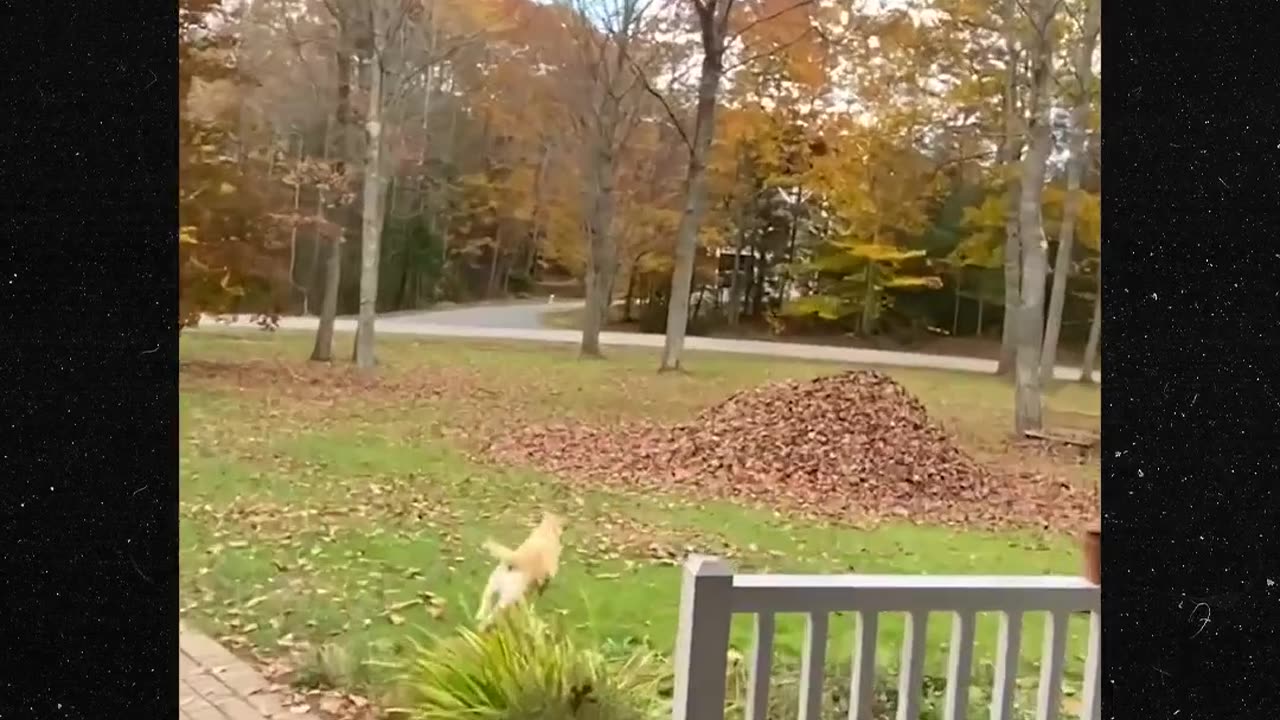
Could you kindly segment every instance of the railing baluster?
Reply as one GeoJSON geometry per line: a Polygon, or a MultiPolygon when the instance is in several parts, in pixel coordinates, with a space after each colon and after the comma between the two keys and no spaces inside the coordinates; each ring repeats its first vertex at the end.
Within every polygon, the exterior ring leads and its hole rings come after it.
{"type": "Polygon", "coordinates": [[[1065,659],[1068,613],[1050,613],[1046,616],[1040,671],[1036,720],[1057,720],[1060,708],[1062,676],[1065,659]]]}
{"type": "Polygon", "coordinates": [[[1018,609],[1001,613],[999,638],[991,710],[991,720],[1012,720],[1013,701],[1016,691],[1016,681],[1020,660],[1022,612],[1018,609]]]}
{"type": "Polygon", "coordinates": [[[878,626],[878,615],[876,611],[864,610],[858,612],[857,626],[851,682],[851,693],[848,720],[872,720],[872,704],[874,699],[878,626]]]}
{"type": "Polygon", "coordinates": [[[944,716],[946,720],[966,720],[971,676],[974,635],[975,614],[971,612],[957,612],[953,616],[947,676],[947,681],[944,716]]]}
{"type": "Polygon", "coordinates": [[[850,679],[850,704],[846,720],[871,720],[877,682],[878,615],[882,612],[906,612],[906,622],[900,661],[896,720],[920,720],[929,613],[942,611],[953,615],[945,697],[945,720],[968,720],[978,612],[1000,612],[1000,631],[989,720],[1013,720],[1021,658],[1022,623],[1025,612],[1048,613],[1041,663],[1035,720],[1058,720],[1070,617],[1077,612],[1090,611],[1090,634],[1078,720],[1101,720],[1101,628],[1099,588],[1079,578],[1038,576],[735,575],[730,567],[716,558],[692,556],[685,561],[676,647],[672,720],[724,720],[726,659],[733,613],[755,614],[756,637],[751,657],[744,720],[768,720],[777,613],[803,613],[808,617],[799,688],[799,720],[822,720],[830,612],[852,611],[857,614],[857,630],[850,679]]]}
{"type": "Polygon", "coordinates": [[[1083,682],[1082,703],[1080,716],[1081,720],[1101,720],[1102,716],[1100,707],[1101,687],[1101,614],[1097,610],[1090,613],[1090,630],[1083,682]]]}
{"type": "Polygon", "coordinates": [[[675,651],[673,701],[673,720],[722,720],[725,713],[726,676],[727,670],[726,653],[729,642],[732,611],[733,572],[726,564],[715,558],[703,556],[689,556],[683,568],[680,610],[675,651]]]}
{"type": "Polygon", "coordinates": [[[802,661],[799,692],[800,698],[799,720],[820,720],[823,695],[823,684],[825,673],[825,662],[828,633],[828,615],[824,612],[809,613],[806,631],[804,654],[802,661]]]}
{"type": "Polygon", "coordinates": [[[775,614],[763,612],[755,614],[755,641],[751,661],[746,716],[747,720],[767,720],[775,625],[775,614]]]}
{"type": "Polygon", "coordinates": [[[920,708],[925,654],[925,645],[928,615],[927,611],[912,611],[908,613],[903,642],[898,694],[897,720],[918,720],[920,708]]]}

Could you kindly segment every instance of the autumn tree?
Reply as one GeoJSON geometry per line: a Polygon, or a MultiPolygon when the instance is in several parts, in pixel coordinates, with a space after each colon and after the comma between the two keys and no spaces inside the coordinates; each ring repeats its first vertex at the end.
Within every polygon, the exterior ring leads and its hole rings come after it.
{"type": "Polygon", "coordinates": [[[637,55],[640,34],[650,2],[646,0],[606,0],[602,2],[577,0],[570,20],[579,50],[578,69],[583,81],[578,88],[575,117],[577,128],[583,135],[587,252],[585,280],[586,300],[580,352],[585,357],[600,357],[599,333],[609,317],[618,262],[617,240],[614,228],[617,204],[618,160],[624,143],[634,127],[637,116],[641,60],[637,55]]]}
{"type": "Polygon", "coordinates": [[[1021,256],[1021,269],[1017,330],[1017,358],[1015,372],[1015,430],[1019,433],[1040,428],[1042,424],[1042,385],[1040,379],[1040,356],[1043,332],[1047,245],[1042,219],[1042,197],[1048,159],[1053,147],[1051,90],[1054,77],[1054,53],[1057,29],[1054,23],[1061,0],[1031,0],[1027,10],[1031,88],[1028,111],[1027,148],[1022,160],[1018,214],[1018,228],[1021,256]]]}
{"type": "Polygon", "coordinates": [[[856,314],[858,330],[864,335],[874,334],[883,311],[892,303],[895,291],[936,288],[942,286],[936,272],[927,264],[925,251],[904,246],[923,232],[928,204],[941,188],[941,180],[928,159],[908,143],[911,134],[905,118],[893,113],[873,124],[846,121],[831,141],[833,152],[820,160],[816,177],[836,219],[836,234],[809,268],[821,276],[820,292],[798,299],[788,307],[791,314],[813,313],[822,319],[837,320],[856,314]]]}
{"type": "Polygon", "coordinates": [[[1070,67],[1073,77],[1068,80],[1072,104],[1068,129],[1067,192],[1058,237],[1058,245],[1054,267],[1054,276],[1041,356],[1041,383],[1050,383],[1054,380],[1060,332],[1065,304],[1077,224],[1083,193],[1081,182],[1086,164],[1085,144],[1090,118],[1091,100],[1095,93],[1092,69],[1095,49],[1100,28],[1100,0],[1087,0],[1084,18],[1080,28],[1070,67]]]}
{"type": "Polygon", "coordinates": [[[229,22],[217,3],[200,0],[183,0],[179,6],[179,232],[180,277],[179,328],[198,324],[202,314],[222,314],[244,310],[270,317],[281,310],[287,285],[285,258],[279,241],[280,227],[272,218],[273,200],[284,188],[273,179],[274,148],[244,158],[236,114],[248,79],[235,62],[235,39],[224,31],[229,22]]]}
{"type": "Polygon", "coordinates": [[[1102,308],[1102,271],[1101,254],[1095,270],[1096,274],[1096,286],[1092,303],[1093,310],[1088,337],[1081,365],[1081,372],[1079,380],[1084,383],[1089,384],[1093,383],[1093,374],[1096,364],[1101,336],[1102,308]]]}
{"type": "Polygon", "coordinates": [[[440,46],[434,23],[438,17],[435,4],[443,0],[329,0],[328,7],[338,28],[338,47],[344,52],[354,52],[356,74],[362,78],[364,142],[363,155],[360,159],[362,180],[361,203],[361,243],[359,309],[354,357],[357,367],[368,370],[375,365],[374,347],[382,235],[388,186],[386,141],[388,125],[415,87],[429,94],[431,69],[452,55],[465,41],[440,46]]]}
{"type": "Polygon", "coordinates": [[[1004,318],[1002,326],[1001,349],[997,366],[997,374],[1014,375],[1019,333],[1018,315],[1021,304],[1022,282],[1022,242],[1020,235],[1021,223],[1016,209],[1019,198],[1020,178],[1015,169],[1026,143],[1023,77],[1023,51],[1019,39],[1019,5],[1017,0],[1002,0],[1000,6],[1000,32],[1004,47],[1004,72],[1002,96],[1002,135],[998,164],[1001,171],[1006,200],[1005,235],[1003,260],[1004,276],[1004,318]]]}
{"type": "Polygon", "coordinates": [[[977,325],[998,323],[1001,293],[1006,301],[1003,370],[1024,302],[1023,193],[1040,191],[1038,226],[1057,243],[1053,293],[1037,356],[1043,373],[1058,329],[1065,342],[1081,342],[1095,278],[1097,170],[1090,164],[1074,192],[1075,129],[1097,126],[1097,80],[1078,74],[1085,0],[1068,0],[1052,22],[1048,89],[1040,83],[1035,7],[994,0],[930,0],[892,8],[817,0],[560,0],[261,0],[224,23],[226,82],[199,81],[194,107],[217,108],[215,153],[183,155],[185,174],[218,173],[246,194],[184,196],[184,216],[183,251],[217,273],[186,262],[184,287],[207,289],[213,312],[272,307],[321,314],[314,357],[331,358],[333,317],[360,311],[366,329],[380,311],[580,285],[590,300],[582,349],[592,355],[615,295],[626,299],[625,315],[647,331],[667,331],[662,366],[677,368],[684,335],[720,322],[768,325],[773,331],[853,329],[869,335],[908,327],[917,333],[961,328],[964,289],[977,285],[977,325]],[[1050,150],[1038,182],[1024,183],[1032,149],[1046,127],[1050,150]],[[1086,93],[1088,123],[1062,121],[1086,93]],[[803,322],[785,318],[806,305],[824,308],[803,322]],[[944,271],[951,286],[942,294],[932,283],[944,271]],[[370,131],[376,124],[381,150],[371,152],[370,131]]]}
{"type": "Polygon", "coordinates": [[[695,19],[701,47],[700,72],[692,121],[687,128],[673,113],[672,118],[679,128],[688,150],[688,159],[683,212],[677,232],[664,346],[660,371],[679,370],[687,326],[699,228],[706,210],[706,181],[707,157],[715,132],[715,121],[721,82],[726,70],[726,52],[732,40],[758,25],[803,9],[811,3],[807,0],[766,0],[758,10],[758,14],[735,31],[731,24],[735,18],[735,0],[688,0],[695,19]]]}

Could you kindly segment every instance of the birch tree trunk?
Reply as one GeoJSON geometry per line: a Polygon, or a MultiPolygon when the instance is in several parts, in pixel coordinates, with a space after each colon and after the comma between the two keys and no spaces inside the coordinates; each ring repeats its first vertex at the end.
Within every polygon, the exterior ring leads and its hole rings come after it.
{"type": "Polygon", "coordinates": [[[1096,366],[1100,339],[1102,316],[1102,268],[1101,261],[1099,261],[1093,316],[1081,368],[1080,383],[1093,384],[1093,373],[1096,366]]]}
{"type": "MultiPolygon", "coordinates": [[[[1021,251],[1018,233],[1018,184],[1010,174],[1005,180],[1006,206],[1004,256],[1003,260],[1004,282],[1004,313],[1000,351],[997,368],[998,375],[1013,375],[1017,343],[1017,317],[1020,293],[1020,263],[1021,251]]],[[[1002,172],[1008,173],[1011,165],[1018,160],[1022,149],[1020,108],[1018,100],[1020,55],[1016,31],[1017,3],[1013,0],[1005,0],[1002,9],[1002,23],[1005,46],[1006,77],[1003,98],[1003,141],[998,153],[998,162],[1002,172]]]]}
{"type": "Polygon", "coordinates": [[[1070,273],[1075,227],[1081,204],[1081,182],[1085,160],[1085,140],[1087,129],[1092,81],[1092,58],[1100,24],[1100,0],[1090,0],[1079,46],[1074,59],[1075,72],[1080,84],[1070,119],[1067,191],[1060,228],[1058,249],[1054,265],[1054,277],[1042,351],[1041,370],[1041,383],[1053,382],[1068,279],[1070,273]]]}
{"type": "Polygon", "coordinates": [[[1040,379],[1040,352],[1042,345],[1047,245],[1043,229],[1041,208],[1047,161],[1052,149],[1050,87],[1053,81],[1053,35],[1052,20],[1058,6],[1058,0],[1035,0],[1030,13],[1033,57],[1031,109],[1027,134],[1028,148],[1023,161],[1018,212],[1022,268],[1018,314],[1015,374],[1015,430],[1018,434],[1042,428],[1042,389],[1040,379]]]}
{"type": "Polygon", "coordinates": [[[706,196],[706,159],[714,133],[716,104],[723,68],[724,39],[732,0],[717,0],[698,11],[703,37],[704,56],[702,61],[693,135],[690,148],[683,211],[678,225],[664,346],[659,372],[679,370],[686,333],[694,268],[697,251],[697,234],[705,212],[706,196]]]}
{"type": "MultiPolygon", "coordinates": [[[[355,361],[358,368],[367,370],[375,367],[375,326],[382,224],[381,201],[383,186],[381,162],[382,158],[383,72],[381,52],[375,51],[372,57],[365,128],[366,144],[364,163],[365,182],[363,190],[361,268],[359,299],[359,312],[355,350],[355,361]]],[[[373,14],[375,23],[374,34],[375,42],[380,42],[382,29],[376,26],[380,13],[373,14]]]]}

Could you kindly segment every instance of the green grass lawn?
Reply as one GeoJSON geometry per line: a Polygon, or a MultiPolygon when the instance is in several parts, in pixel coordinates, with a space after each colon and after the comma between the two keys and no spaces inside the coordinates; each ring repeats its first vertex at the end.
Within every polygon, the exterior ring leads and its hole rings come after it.
{"type": "MultiPolygon", "coordinates": [[[[756,508],[582,488],[525,468],[492,466],[475,451],[482,438],[530,423],[576,420],[605,423],[627,418],[682,419],[738,389],[777,379],[810,376],[840,369],[829,364],[695,354],[687,357],[688,375],[657,375],[651,351],[615,351],[608,362],[579,362],[568,347],[380,338],[378,381],[362,381],[346,368],[307,368],[310,337],[283,333],[189,334],[182,339],[183,369],[181,403],[181,592],[184,617],[234,646],[269,659],[331,644],[359,657],[390,659],[407,647],[406,636],[467,623],[491,564],[479,546],[486,537],[517,543],[543,506],[568,516],[562,572],[537,606],[587,635],[672,649],[679,593],[679,569],[673,559],[689,551],[721,553],[739,568],[780,572],[1075,574],[1080,566],[1073,538],[902,525],[862,529],[808,523],[756,508]],[[248,361],[260,362],[252,373],[234,369],[248,361]]],[[[1096,481],[1097,463],[1063,463],[1048,457],[1019,457],[1004,442],[1012,402],[1010,388],[994,378],[916,370],[890,370],[975,452],[994,461],[1043,466],[1085,482],[1096,481]]],[[[1097,389],[1063,385],[1049,400],[1056,416],[1078,425],[1098,415],[1097,389]]],[[[797,657],[804,631],[801,617],[779,618],[777,650],[784,659],[797,657]]],[[[879,662],[896,667],[902,619],[889,616],[881,619],[879,662]]],[[[931,617],[929,673],[943,674],[949,618],[931,617]]],[[[832,618],[831,663],[848,663],[853,616],[832,618]]],[[[978,668],[993,661],[996,617],[979,621],[978,668]]],[[[1029,617],[1023,640],[1027,677],[1040,650],[1040,618],[1029,617]]],[[[1069,676],[1079,677],[1087,622],[1073,620],[1069,676]]],[[[736,621],[732,645],[745,652],[751,645],[749,617],[736,621]]],[[[387,676],[375,669],[363,679],[379,690],[387,676]]],[[[351,340],[340,336],[341,356],[351,340]]]]}

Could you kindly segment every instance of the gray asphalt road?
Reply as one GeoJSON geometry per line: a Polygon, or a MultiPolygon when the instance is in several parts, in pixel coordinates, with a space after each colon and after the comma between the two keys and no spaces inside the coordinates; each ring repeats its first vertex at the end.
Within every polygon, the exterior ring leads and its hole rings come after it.
{"type": "MultiPolygon", "coordinates": [[[[581,307],[583,303],[566,301],[548,304],[490,305],[380,317],[376,327],[379,334],[511,340],[572,344],[580,343],[581,331],[543,328],[539,317],[544,313],[581,307]]],[[[860,365],[921,368],[986,373],[993,373],[997,367],[994,361],[975,358],[818,345],[721,338],[688,337],[684,346],[689,350],[828,361],[860,365]]],[[[603,346],[661,348],[665,339],[660,335],[619,332],[603,332],[600,339],[603,346]]],[[[281,330],[315,331],[318,320],[313,317],[287,317],[280,320],[281,330]]],[[[223,324],[209,318],[201,326],[209,330],[257,328],[246,317],[223,324]]],[[[1057,366],[1055,376],[1061,380],[1077,380],[1080,374],[1079,368],[1057,366]]],[[[355,332],[355,319],[339,318],[336,322],[337,332],[355,332]]],[[[1101,383],[1101,372],[1094,372],[1094,380],[1101,383]]]]}
{"type": "Polygon", "coordinates": [[[399,325],[423,325],[457,327],[492,328],[535,330],[543,328],[542,314],[577,309],[585,304],[581,301],[559,301],[552,303],[542,301],[529,303],[481,305],[413,313],[397,314],[384,320],[399,325]]]}

